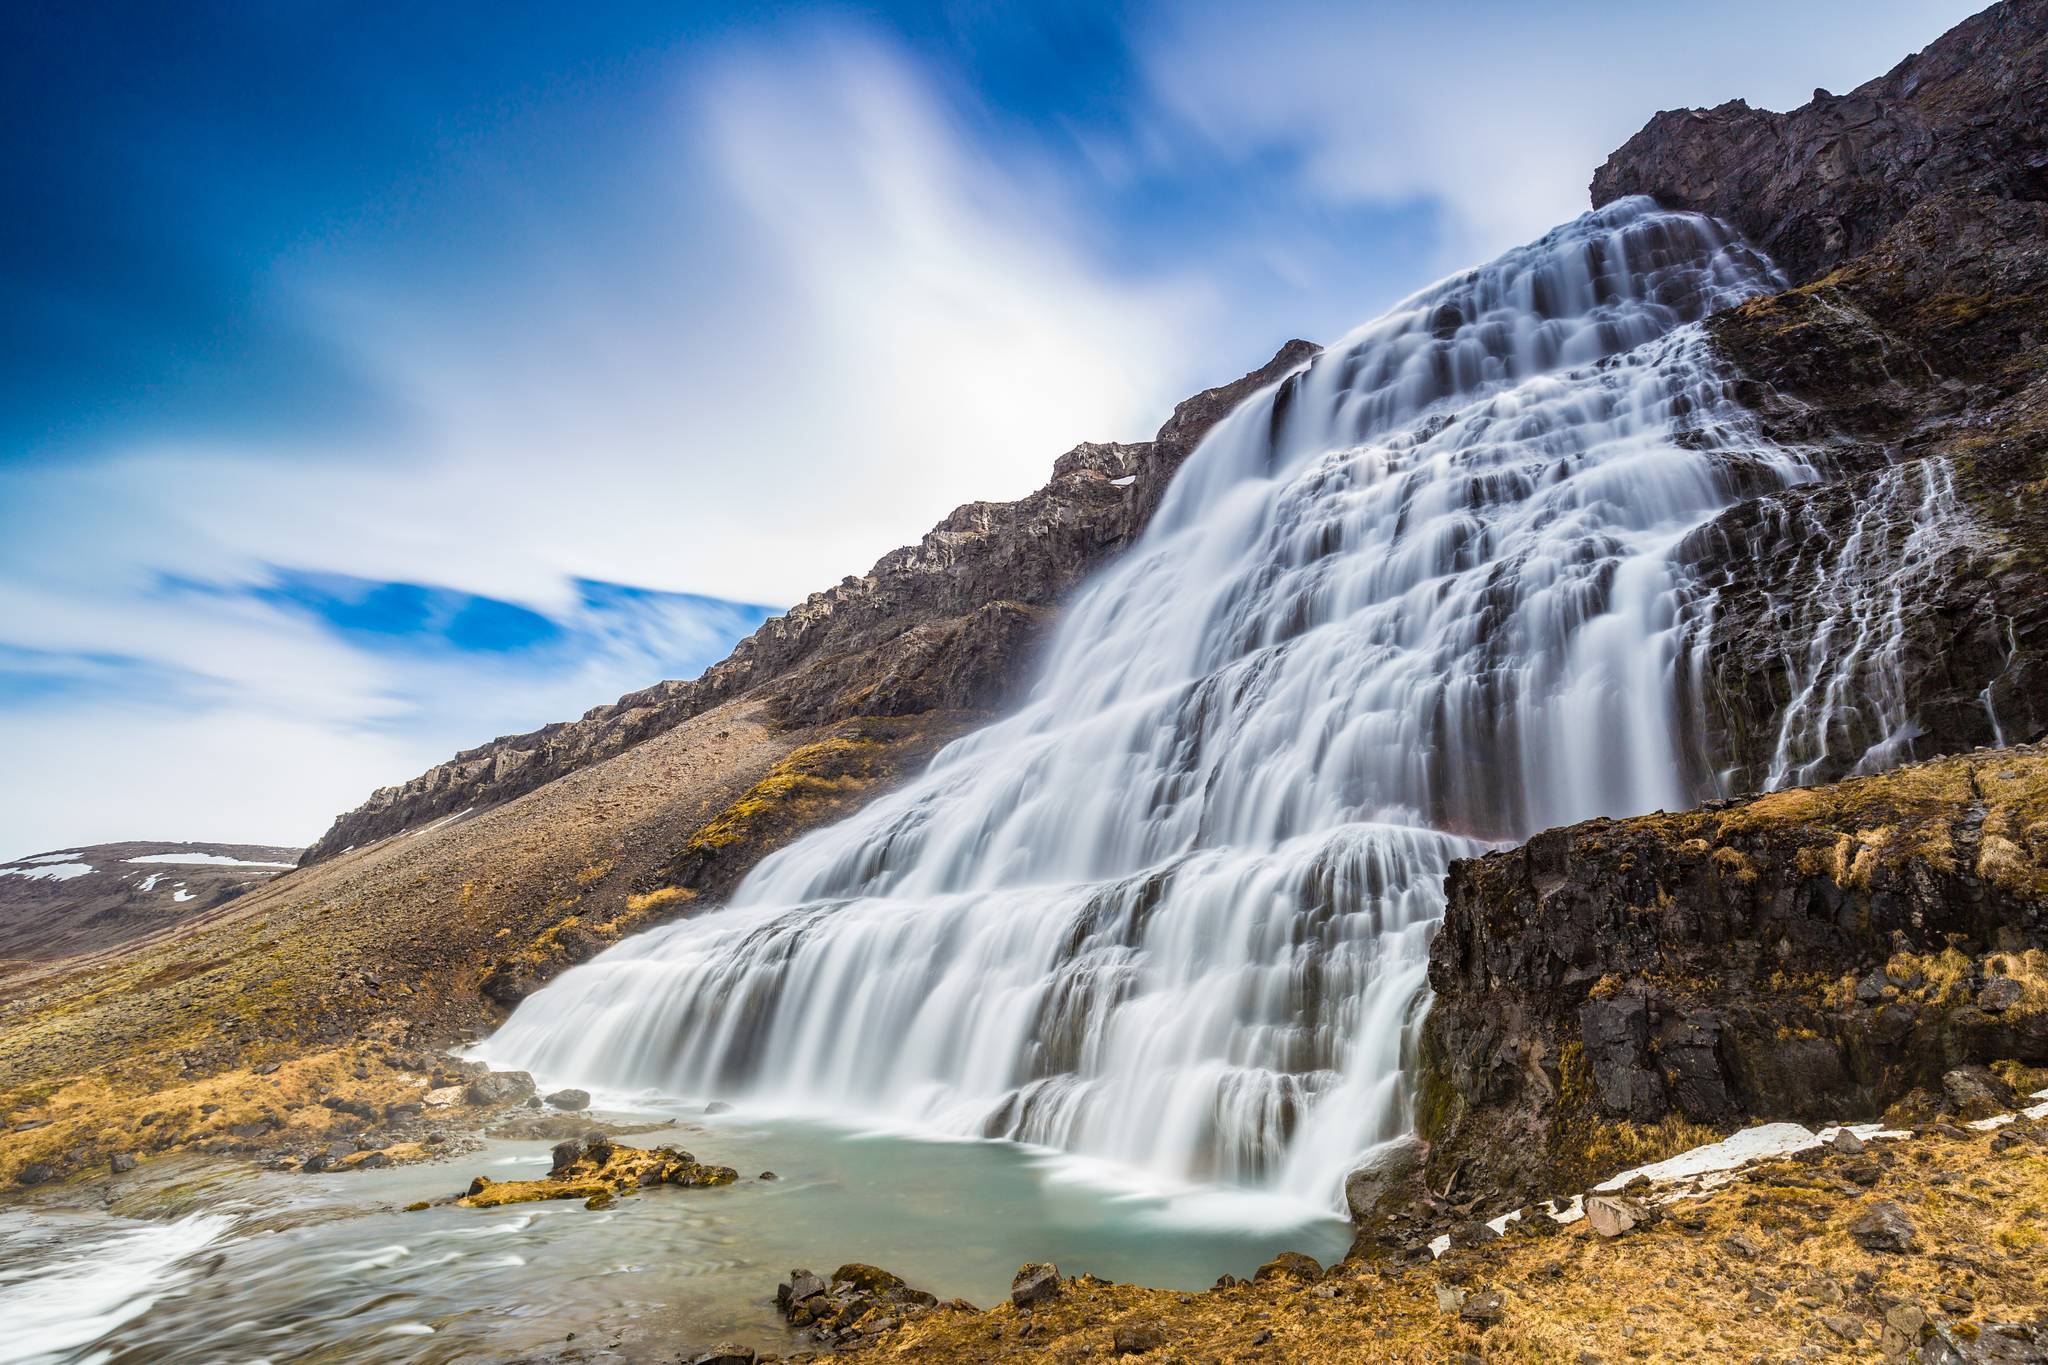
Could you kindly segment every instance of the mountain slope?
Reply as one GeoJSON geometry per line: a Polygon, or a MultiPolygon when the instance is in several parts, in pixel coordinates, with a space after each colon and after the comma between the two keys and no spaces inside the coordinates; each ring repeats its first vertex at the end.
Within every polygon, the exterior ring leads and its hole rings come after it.
{"type": "Polygon", "coordinates": [[[31,856],[0,866],[0,977],[22,964],[108,950],[171,927],[222,904],[293,867],[301,850],[270,846],[140,841],[88,846],[31,856]]]}
{"type": "Polygon", "coordinates": [[[862,578],[850,577],[769,621],[697,680],[662,682],[561,724],[471,749],[344,814],[305,854],[308,864],[441,816],[506,800],[644,741],[714,706],[744,697],[762,704],[779,724],[804,725],[941,710],[990,710],[1010,700],[1026,674],[1053,605],[1143,529],[1173,473],[1207,430],[1246,396],[1307,362],[1317,348],[1296,339],[1251,374],[1183,401],[1151,443],[1083,444],[1060,458],[1048,485],[1016,503],[970,503],[953,512],[918,543],[883,556],[862,578]]]}

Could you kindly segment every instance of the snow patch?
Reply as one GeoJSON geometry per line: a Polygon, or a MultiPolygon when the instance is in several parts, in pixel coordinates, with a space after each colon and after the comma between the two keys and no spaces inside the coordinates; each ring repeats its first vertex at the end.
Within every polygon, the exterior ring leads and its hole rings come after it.
{"type": "Polygon", "coordinates": [[[1129,475],[1109,480],[1112,486],[1121,487],[1127,487],[1133,484],[1136,479],[1137,475],[1129,475]]]}
{"type": "Polygon", "coordinates": [[[195,898],[195,894],[185,889],[185,883],[176,883],[172,899],[176,902],[184,902],[195,898]]]}
{"type": "Polygon", "coordinates": [[[64,881],[91,874],[95,869],[90,865],[81,863],[62,863],[62,864],[27,867],[20,866],[0,868],[0,876],[17,876],[35,880],[64,881]]]}
{"type": "Polygon", "coordinates": [[[163,874],[157,873],[151,873],[139,884],[138,891],[147,892],[153,889],[157,882],[162,879],[163,874]]]}
{"type": "Polygon", "coordinates": [[[130,858],[125,861],[132,864],[212,865],[280,869],[288,869],[294,867],[293,863],[244,860],[226,856],[200,853],[160,853],[130,858]]]}

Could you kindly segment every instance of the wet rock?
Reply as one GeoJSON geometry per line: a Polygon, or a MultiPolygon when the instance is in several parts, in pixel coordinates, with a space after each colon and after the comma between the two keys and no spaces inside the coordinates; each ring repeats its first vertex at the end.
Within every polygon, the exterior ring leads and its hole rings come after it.
{"type": "Polygon", "coordinates": [[[706,1116],[713,1116],[731,1112],[733,1107],[730,1103],[722,1101],[712,1101],[705,1106],[703,1111],[706,1116]]]}
{"type": "Polygon", "coordinates": [[[499,1107],[519,1103],[534,1095],[535,1083],[527,1072],[505,1072],[493,1071],[468,1083],[464,1092],[464,1099],[471,1105],[479,1107],[499,1107]]]}
{"type": "Polygon", "coordinates": [[[796,1269],[791,1271],[791,1280],[778,1288],[778,1304],[786,1309],[793,1304],[800,1304],[810,1299],[824,1295],[828,1287],[821,1278],[809,1270],[796,1269]]]}
{"type": "Polygon", "coordinates": [[[1411,1215],[1426,1206],[1429,1193],[1422,1177],[1426,1150],[1420,1140],[1409,1135],[1383,1147],[1362,1166],[1350,1173],[1345,1180],[1345,1197],[1357,1241],[1366,1247],[1383,1244],[1396,1220],[1411,1215]]]}
{"type": "Polygon", "coordinates": [[[1031,1305],[1049,1300],[1060,1292],[1061,1284],[1057,1266],[1050,1263],[1028,1263],[1019,1269],[1013,1278],[1010,1301],[1019,1306],[1031,1305]]]}
{"type": "Polygon", "coordinates": [[[1298,1252],[1282,1252],[1258,1268],[1253,1277],[1255,1282],[1286,1278],[1310,1282],[1320,1280],[1324,1274],[1323,1267],[1314,1258],[1298,1252]]]}
{"type": "Polygon", "coordinates": [[[1168,1337],[1164,1328],[1158,1321],[1145,1321],[1121,1323],[1114,1328],[1112,1336],[1112,1354],[1119,1357],[1144,1354],[1164,1346],[1168,1337]]]}
{"type": "Polygon", "coordinates": [[[755,1365],[757,1354],[753,1348],[729,1342],[720,1344],[708,1351],[691,1357],[691,1365],[755,1365]]]}
{"type": "Polygon", "coordinates": [[[1875,1203],[1849,1223],[1848,1232],[1852,1239],[1865,1250],[1893,1254],[1909,1253],[1914,1248],[1915,1228],[1901,1207],[1887,1200],[1875,1203]]]}
{"type": "Polygon", "coordinates": [[[774,1171],[761,1171],[757,1177],[758,1180],[765,1182],[773,1182],[781,1179],[774,1171]]]}
{"type": "Polygon", "coordinates": [[[587,1091],[574,1088],[565,1088],[548,1094],[545,1098],[547,1104],[559,1110],[574,1112],[584,1110],[589,1106],[591,1098],[587,1091]]]}

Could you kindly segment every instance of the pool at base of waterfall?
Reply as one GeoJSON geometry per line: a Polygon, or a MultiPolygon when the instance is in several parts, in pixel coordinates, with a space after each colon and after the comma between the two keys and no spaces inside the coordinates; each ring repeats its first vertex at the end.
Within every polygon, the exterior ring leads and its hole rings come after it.
{"type": "Polygon", "coordinates": [[[1335,1259],[1349,1241],[1343,1221],[1241,1192],[1132,1190],[1064,1157],[998,1142],[941,1142],[740,1112],[677,1120],[673,1127],[618,1139],[635,1146],[675,1144],[744,1172],[738,1185],[705,1191],[654,1187],[598,1212],[568,1200],[474,1211],[445,1204],[406,1213],[406,1204],[458,1195],[473,1175],[522,1180],[547,1173],[549,1143],[498,1140],[447,1162],[309,1177],[200,1160],[153,1162],[109,1185],[72,1191],[74,1207],[43,1203],[0,1215],[0,1362],[61,1362],[614,1360],[693,1350],[731,1337],[770,1351],[792,1348],[772,1295],[792,1266],[829,1271],[852,1260],[880,1265],[937,1294],[989,1305],[1003,1298],[1020,1263],[1052,1259],[1066,1272],[1186,1289],[1205,1288],[1224,1272],[1244,1276],[1282,1249],[1335,1259]]]}

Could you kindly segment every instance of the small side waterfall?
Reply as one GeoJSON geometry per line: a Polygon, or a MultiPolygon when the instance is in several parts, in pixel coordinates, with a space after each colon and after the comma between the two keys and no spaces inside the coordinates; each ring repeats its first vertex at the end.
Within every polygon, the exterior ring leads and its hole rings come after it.
{"type": "Polygon", "coordinates": [[[1066,615],[1042,679],[1022,712],[954,744],[909,786],[762,862],[725,910],[628,940],[528,999],[484,1050],[493,1061],[618,1089],[733,1095],[1058,1146],[1175,1176],[1236,1182],[1329,1204],[1360,1151],[1409,1127],[1400,1063],[1425,995],[1426,947],[1448,861],[1559,822],[1691,803],[1697,791],[1676,711],[1685,597],[1671,550],[1743,488],[1785,485],[1810,471],[1754,434],[1708,354],[1698,318],[1773,285],[1772,269],[1713,220],[1623,200],[1414,297],[1235,412],[1194,452],[1141,544],[1092,584],[1066,615]]]}
{"type": "MultiPolygon", "coordinates": [[[[1934,579],[1938,555],[1964,521],[1957,502],[1953,464],[1939,457],[1884,468],[1857,492],[1858,506],[1847,536],[1834,545],[1818,524],[1802,528],[1815,550],[1797,555],[1789,579],[1806,590],[1785,608],[1796,613],[1808,645],[1782,663],[1796,690],[1781,715],[1766,788],[1772,790],[1826,779],[1830,760],[1855,755],[1849,774],[1880,772],[1907,760],[1920,731],[1912,718],[1900,660],[1907,596],[1934,579]]],[[[1779,509],[1781,519],[1811,512],[1779,509]]],[[[1780,528],[1784,540],[1799,539],[1788,529],[1780,528]]]]}

